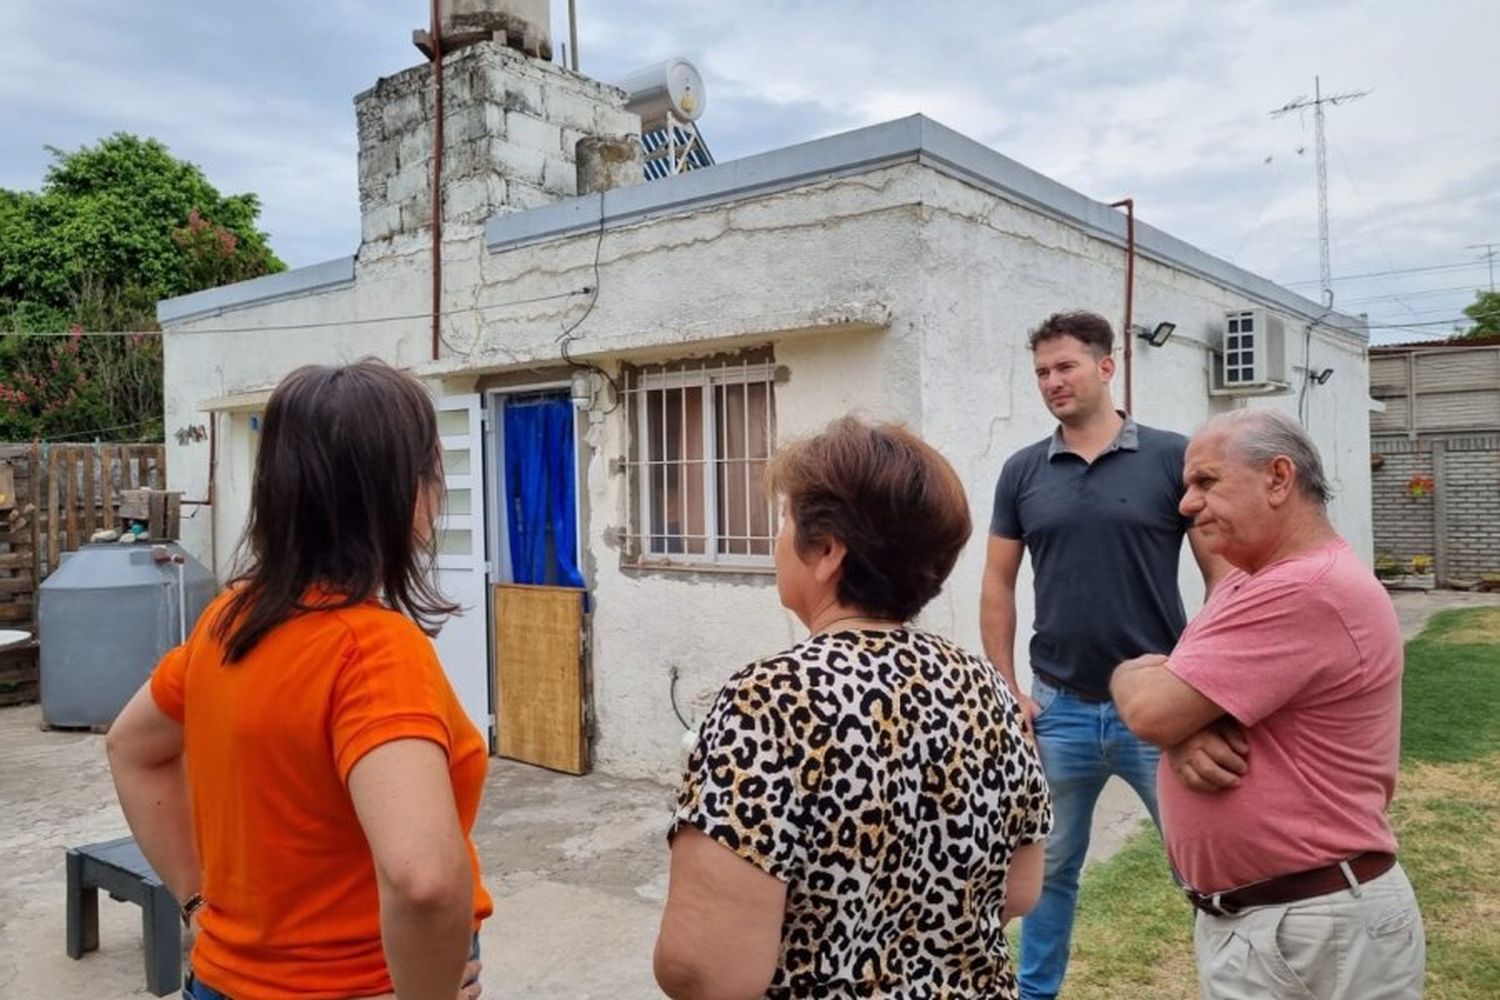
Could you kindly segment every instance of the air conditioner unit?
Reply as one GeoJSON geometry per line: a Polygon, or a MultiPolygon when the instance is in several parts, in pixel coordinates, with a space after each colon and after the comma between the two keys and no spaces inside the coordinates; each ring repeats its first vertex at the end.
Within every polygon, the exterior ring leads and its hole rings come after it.
{"type": "Polygon", "coordinates": [[[1263,391],[1287,386],[1284,324],[1282,320],[1263,309],[1227,311],[1220,355],[1220,387],[1226,391],[1242,390],[1263,391]]]}

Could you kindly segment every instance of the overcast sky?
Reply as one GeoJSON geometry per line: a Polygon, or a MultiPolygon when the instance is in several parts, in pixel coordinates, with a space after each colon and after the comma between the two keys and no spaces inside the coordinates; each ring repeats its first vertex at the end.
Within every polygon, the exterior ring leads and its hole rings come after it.
{"type": "MultiPolygon", "coordinates": [[[[706,77],[708,109],[700,127],[721,161],[920,112],[1100,201],[1134,196],[1142,220],[1316,299],[1318,268],[1313,117],[1310,112],[1272,119],[1267,112],[1312,92],[1318,74],[1325,94],[1369,90],[1368,96],[1327,110],[1333,275],[1338,309],[1370,315],[1377,342],[1440,336],[1491,277],[1475,244],[1500,241],[1500,88],[1495,70],[1500,4],[1497,0],[1197,1],[1164,0],[1055,0],[1051,3],[993,2],[578,0],[582,70],[607,81],[671,55],[690,57],[706,77]]],[[[427,20],[427,4],[413,0],[271,0],[235,5],[167,0],[136,4],[90,0],[49,0],[0,8],[0,188],[36,189],[50,160],[45,145],[74,149],[118,129],[156,137],[203,168],[223,193],[257,192],[274,249],[292,267],[350,254],[358,243],[353,95],[385,76],[421,61],[409,34],[427,20]]],[[[554,2],[555,41],[566,40],[566,3],[554,2]]]]}

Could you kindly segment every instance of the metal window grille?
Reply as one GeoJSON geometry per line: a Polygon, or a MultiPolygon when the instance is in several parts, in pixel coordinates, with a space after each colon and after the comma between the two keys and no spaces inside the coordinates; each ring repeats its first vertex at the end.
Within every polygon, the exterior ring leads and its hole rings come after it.
{"type": "Polygon", "coordinates": [[[632,437],[626,462],[630,513],[627,551],[642,565],[770,566],[776,526],[774,501],[763,488],[764,475],[774,442],[774,364],[748,356],[738,360],[640,367],[626,370],[624,388],[632,437]]]}

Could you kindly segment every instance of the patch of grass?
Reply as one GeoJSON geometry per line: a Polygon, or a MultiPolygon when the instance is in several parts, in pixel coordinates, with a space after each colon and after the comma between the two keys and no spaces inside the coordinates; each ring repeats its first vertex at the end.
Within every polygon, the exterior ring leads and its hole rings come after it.
{"type": "Polygon", "coordinates": [[[1193,911],[1171,879],[1161,841],[1151,823],[1144,823],[1114,857],[1086,869],[1080,895],[1065,995],[1083,1000],[1119,1000],[1124,997],[1143,1000],[1165,1000],[1197,995],[1192,943],[1193,911]]]}
{"type": "Polygon", "coordinates": [[[1447,610],[1434,615],[1414,642],[1439,642],[1451,644],[1500,644],[1500,607],[1447,610]]]}
{"type": "Polygon", "coordinates": [[[1500,996],[1500,753],[1465,763],[1408,762],[1401,772],[1399,793],[1392,808],[1404,866],[1415,887],[1422,910],[1428,938],[1429,997],[1467,1000],[1500,996]]]}
{"type": "MultiPolygon", "coordinates": [[[[1391,816],[1397,832],[1403,865],[1415,887],[1428,933],[1428,1000],[1492,1000],[1500,995],[1500,609],[1468,609],[1439,613],[1419,637],[1407,645],[1403,714],[1403,763],[1391,816]]],[[[1065,994],[1080,1000],[1164,1000],[1198,995],[1192,949],[1192,915],[1169,879],[1160,840],[1148,823],[1114,858],[1085,871],[1065,994]]]]}
{"type": "Polygon", "coordinates": [[[1484,608],[1445,611],[1435,616],[1421,635],[1407,645],[1403,695],[1402,753],[1404,761],[1460,762],[1500,753],[1500,609],[1484,608]]]}

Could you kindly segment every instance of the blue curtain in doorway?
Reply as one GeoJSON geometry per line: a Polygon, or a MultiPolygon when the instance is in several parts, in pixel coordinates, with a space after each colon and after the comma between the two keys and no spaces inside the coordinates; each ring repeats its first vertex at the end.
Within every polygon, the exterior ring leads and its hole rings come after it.
{"type": "Polygon", "coordinates": [[[550,396],[507,400],[504,411],[505,480],[512,576],[515,583],[583,587],[583,580],[576,562],[577,541],[575,515],[575,472],[572,404],[567,396],[550,396]]]}

